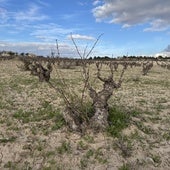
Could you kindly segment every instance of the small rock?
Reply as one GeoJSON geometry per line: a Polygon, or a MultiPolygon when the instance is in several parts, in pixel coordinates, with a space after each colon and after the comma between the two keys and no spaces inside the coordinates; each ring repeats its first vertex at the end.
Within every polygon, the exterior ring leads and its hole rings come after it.
{"type": "Polygon", "coordinates": [[[145,162],[150,164],[154,164],[154,160],[150,157],[146,157],[145,162]]]}

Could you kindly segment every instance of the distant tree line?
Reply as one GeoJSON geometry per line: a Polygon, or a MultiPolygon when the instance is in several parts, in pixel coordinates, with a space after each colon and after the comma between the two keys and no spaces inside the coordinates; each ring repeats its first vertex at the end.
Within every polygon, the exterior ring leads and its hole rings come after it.
{"type": "MultiPolygon", "coordinates": [[[[161,55],[155,58],[156,57],[150,56],[138,56],[132,55],[134,56],[128,56],[125,55],[121,56],[114,57],[104,56],[96,56],[92,57],[92,56],[87,59],[92,60],[109,60],[107,61],[112,60],[131,60],[135,59],[134,60],[138,59],[139,60],[148,59],[152,60],[159,59],[159,60],[164,59],[170,59],[170,57],[165,57],[161,55]]],[[[26,52],[28,53],[21,52],[21,53],[10,51],[6,51],[2,50],[4,51],[0,51],[0,58],[3,59],[11,59],[17,57],[28,57],[45,58],[57,58],[52,55],[50,56],[46,56],[46,57],[41,55],[39,56],[38,56],[34,54],[30,53],[26,52]]],[[[59,58],[64,58],[62,57],[61,57],[59,58]]],[[[68,58],[70,58],[69,56],[68,58]]]]}

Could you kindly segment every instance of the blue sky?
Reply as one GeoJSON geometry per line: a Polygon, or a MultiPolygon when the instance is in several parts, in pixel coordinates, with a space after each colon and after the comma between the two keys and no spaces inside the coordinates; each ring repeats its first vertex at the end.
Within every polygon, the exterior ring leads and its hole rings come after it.
{"type": "Polygon", "coordinates": [[[95,48],[92,55],[102,56],[106,55],[110,57],[114,56],[131,55],[153,55],[166,49],[166,51],[170,51],[170,26],[170,0],[92,0],[0,0],[0,51],[5,50],[10,50],[18,52],[28,52],[40,55],[50,55],[51,51],[56,51],[55,42],[56,38],[58,40],[61,56],[75,57],[77,54],[70,37],[71,32],[82,54],[87,45],[89,50],[91,46],[99,35],[103,34],[95,48]]]}

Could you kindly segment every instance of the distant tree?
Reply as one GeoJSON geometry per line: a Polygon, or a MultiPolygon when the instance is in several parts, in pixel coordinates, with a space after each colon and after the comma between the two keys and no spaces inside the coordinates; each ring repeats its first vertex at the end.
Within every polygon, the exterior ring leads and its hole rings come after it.
{"type": "Polygon", "coordinates": [[[10,51],[7,53],[11,56],[15,55],[15,52],[10,51]]]}
{"type": "Polygon", "coordinates": [[[25,56],[25,53],[23,52],[19,54],[22,56],[25,56]]]}
{"type": "Polygon", "coordinates": [[[162,59],[163,57],[164,56],[160,55],[159,54],[158,59],[162,59]]]}

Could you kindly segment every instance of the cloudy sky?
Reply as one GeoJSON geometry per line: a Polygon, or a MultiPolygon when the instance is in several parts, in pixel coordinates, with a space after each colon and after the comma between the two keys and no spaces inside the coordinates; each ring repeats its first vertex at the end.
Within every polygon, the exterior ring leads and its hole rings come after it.
{"type": "Polygon", "coordinates": [[[56,38],[58,41],[60,52],[62,56],[76,57],[76,51],[70,38],[70,33],[72,35],[82,53],[86,48],[89,49],[100,34],[103,34],[95,48],[92,55],[108,56],[135,55],[151,55],[162,51],[166,48],[166,51],[170,50],[170,23],[170,0],[0,0],[0,51],[5,50],[10,50],[18,52],[28,52],[40,55],[50,55],[51,51],[56,51],[56,38]]]}

